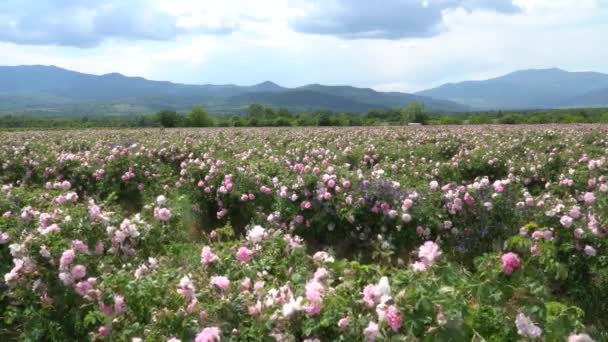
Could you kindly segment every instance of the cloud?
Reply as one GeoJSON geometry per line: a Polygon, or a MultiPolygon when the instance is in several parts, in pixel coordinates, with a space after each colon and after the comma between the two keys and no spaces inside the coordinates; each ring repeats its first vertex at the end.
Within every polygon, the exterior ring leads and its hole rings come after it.
{"type": "MultiPolygon", "coordinates": [[[[512,8],[506,0],[500,3],[507,7],[499,8],[498,2],[474,1],[458,1],[459,7],[445,1],[440,20],[444,31],[431,37],[404,39],[346,39],[334,34],[311,34],[294,31],[293,18],[302,18],[313,12],[316,5],[308,0],[296,3],[291,0],[229,0],[215,1],[193,0],[146,0],[146,11],[170,17],[178,31],[132,26],[120,28],[119,32],[95,30],[86,25],[94,25],[77,0],[61,8],[80,8],[83,26],[67,35],[73,37],[62,45],[28,45],[0,42],[0,65],[50,64],[87,73],[102,74],[116,71],[128,75],[185,83],[238,84],[248,85],[270,80],[285,86],[296,86],[311,83],[372,87],[381,90],[417,91],[449,82],[494,77],[519,69],[557,67],[572,71],[591,70],[608,73],[608,46],[604,42],[608,29],[608,2],[604,0],[515,0],[512,8]],[[99,44],[85,49],[76,49],[65,45],[74,45],[74,38],[99,44]],[[209,34],[205,32],[223,29],[231,31],[228,35],[209,34]],[[125,37],[122,31],[139,32],[125,37]]],[[[2,17],[2,13],[14,13],[7,9],[7,0],[0,2],[0,27],[32,11],[23,8],[19,16],[2,17]]],[[[36,13],[55,13],[41,1],[42,7],[36,13]]],[[[144,12],[124,12],[135,21],[144,12]]],[[[88,8],[100,8],[109,4],[98,1],[88,8]]],[[[9,8],[19,7],[16,0],[9,8]]],[[[75,23],[75,17],[69,16],[69,22],[75,23]]],[[[115,0],[123,5],[127,0],[115,0]]],[[[104,27],[120,25],[107,23],[104,27]]]]}
{"type": "Polygon", "coordinates": [[[517,12],[521,9],[509,0],[384,0],[380,3],[367,0],[292,0],[291,3],[296,7],[305,8],[305,13],[292,19],[292,26],[297,31],[305,33],[332,35],[348,39],[374,38],[391,39],[430,37],[437,35],[445,30],[443,22],[443,11],[450,9],[460,8],[470,11],[479,9],[488,10],[509,14],[517,12]]]}
{"type": "Polygon", "coordinates": [[[156,3],[142,0],[116,1],[89,0],[85,1],[69,0],[44,0],[36,1],[4,0],[0,6],[0,41],[32,45],[58,45],[84,48],[93,47],[108,39],[127,40],[154,40],[163,41],[176,39],[180,34],[193,32],[198,33],[223,34],[232,32],[235,24],[211,23],[201,22],[186,28],[179,23],[184,20],[181,16],[172,15],[160,9],[156,3]]]}
{"type": "Polygon", "coordinates": [[[445,10],[458,8],[470,11],[480,9],[508,13],[518,12],[519,8],[508,0],[383,0],[381,5],[369,0],[226,0],[220,1],[204,0],[1,0],[0,5],[0,41],[26,45],[54,45],[87,48],[95,47],[108,40],[153,41],[172,41],[184,36],[201,34],[214,35],[228,34],[273,21],[286,23],[286,29],[302,33],[329,35],[350,39],[361,38],[372,38],[395,39],[417,37],[431,37],[445,31],[443,16],[445,10]]]}

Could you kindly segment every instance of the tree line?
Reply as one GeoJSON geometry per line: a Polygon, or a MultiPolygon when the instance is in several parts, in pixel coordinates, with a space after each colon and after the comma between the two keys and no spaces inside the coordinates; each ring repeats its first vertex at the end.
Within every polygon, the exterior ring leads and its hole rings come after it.
{"type": "Polygon", "coordinates": [[[523,111],[497,111],[446,113],[435,113],[427,111],[422,103],[412,102],[403,108],[383,110],[371,110],[364,114],[352,113],[337,113],[326,110],[293,113],[286,108],[275,108],[258,104],[249,105],[244,114],[238,115],[211,114],[199,105],[184,113],[170,110],[162,110],[156,113],[137,115],[59,116],[4,115],[0,117],[0,128],[57,128],[134,127],[253,127],[310,126],[362,126],[419,124],[428,125],[477,124],[532,124],[555,123],[608,123],[608,108],[587,108],[523,111]]]}

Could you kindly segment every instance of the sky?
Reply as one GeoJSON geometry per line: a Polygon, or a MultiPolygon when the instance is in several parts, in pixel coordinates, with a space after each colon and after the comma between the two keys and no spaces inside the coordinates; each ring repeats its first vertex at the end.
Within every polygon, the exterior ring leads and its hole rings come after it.
{"type": "Polygon", "coordinates": [[[368,87],[382,91],[414,92],[449,82],[490,78],[521,69],[558,67],[566,70],[608,72],[608,0],[239,0],[1,0],[0,5],[0,65],[53,65],[86,73],[101,74],[114,72],[151,79],[193,84],[229,84],[250,85],[269,80],[288,87],[314,83],[368,87]]]}

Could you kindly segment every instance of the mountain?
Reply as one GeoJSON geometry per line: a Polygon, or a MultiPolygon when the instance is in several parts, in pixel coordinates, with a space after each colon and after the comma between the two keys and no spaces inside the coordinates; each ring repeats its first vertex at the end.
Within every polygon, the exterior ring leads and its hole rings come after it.
{"type": "Polygon", "coordinates": [[[283,92],[270,92],[248,93],[235,96],[230,98],[230,102],[243,106],[253,103],[269,104],[274,106],[292,108],[296,111],[310,111],[321,108],[330,108],[337,112],[365,112],[371,109],[389,109],[388,105],[376,105],[351,98],[307,90],[301,90],[297,89],[283,92]]]}
{"type": "Polygon", "coordinates": [[[304,90],[348,98],[354,98],[361,102],[375,105],[377,109],[386,108],[393,108],[402,107],[404,103],[409,103],[413,101],[425,103],[428,110],[435,111],[441,111],[447,108],[452,108],[456,111],[460,111],[469,110],[468,106],[458,105],[450,101],[440,100],[432,100],[427,97],[414,95],[405,93],[393,92],[378,92],[369,88],[358,88],[350,86],[326,86],[318,84],[313,84],[296,88],[296,90],[304,90]]]}
{"type": "Polygon", "coordinates": [[[479,109],[519,109],[556,108],[576,106],[588,107],[599,106],[608,106],[608,75],[595,72],[570,72],[555,68],[550,69],[534,69],[517,71],[500,77],[479,81],[468,81],[457,83],[450,83],[431,89],[416,93],[416,95],[451,101],[479,109]]]}
{"type": "Polygon", "coordinates": [[[603,107],[607,106],[608,102],[608,87],[592,91],[569,99],[563,103],[564,106],[569,107],[603,107]]]}
{"type": "Polygon", "coordinates": [[[448,101],[431,99],[423,96],[401,93],[384,93],[369,89],[341,86],[310,85],[296,88],[286,88],[269,81],[250,86],[227,85],[191,85],[160,81],[153,81],[138,77],[129,77],[116,73],[101,75],[84,74],[52,66],[32,65],[34,66],[0,66],[0,113],[61,114],[89,115],[100,114],[125,114],[154,112],[163,109],[171,109],[181,111],[188,110],[194,105],[201,105],[212,112],[223,113],[243,112],[249,104],[256,103],[277,107],[282,106],[294,111],[323,109],[336,111],[365,112],[371,109],[385,109],[402,107],[413,101],[423,102],[430,110],[445,112],[467,110],[469,107],[448,101]]]}

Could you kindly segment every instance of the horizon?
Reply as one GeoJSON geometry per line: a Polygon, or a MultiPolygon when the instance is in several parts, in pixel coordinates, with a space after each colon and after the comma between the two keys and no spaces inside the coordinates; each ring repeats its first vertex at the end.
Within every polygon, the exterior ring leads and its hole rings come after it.
{"type": "Polygon", "coordinates": [[[608,54],[603,38],[608,32],[608,2],[601,0],[545,0],[523,1],[451,0],[447,1],[397,0],[385,1],[380,9],[362,1],[274,0],[262,3],[246,0],[233,0],[220,3],[183,0],[140,0],[117,3],[100,0],[85,3],[45,0],[36,2],[8,1],[0,6],[0,32],[1,65],[52,65],[86,74],[101,75],[115,72],[127,76],[185,84],[220,84],[253,85],[268,81],[290,88],[309,84],[346,85],[377,90],[412,93],[447,83],[494,78],[518,70],[558,68],[574,72],[585,71],[608,73],[608,64],[602,56],[608,54]],[[136,18],[129,15],[134,12],[140,13],[136,18]],[[55,17],[65,18],[60,23],[55,17]]]}
{"type": "MultiPolygon", "coordinates": [[[[197,86],[205,86],[209,85],[220,86],[227,86],[250,87],[257,86],[268,83],[284,88],[291,89],[318,85],[332,87],[351,87],[363,89],[370,89],[379,92],[394,92],[391,90],[386,91],[368,87],[359,87],[349,84],[344,83],[328,84],[319,83],[319,82],[297,85],[289,87],[269,79],[260,81],[252,84],[240,84],[232,82],[219,84],[203,83],[182,83],[169,80],[155,79],[151,79],[138,75],[128,75],[118,72],[112,72],[101,74],[82,72],[55,65],[31,64],[23,64],[21,65],[0,65],[0,67],[53,67],[67,71],[96,76],[118,75],[129,78],[139,78],[154,82],[167,82],[175,84],[197,86]]],[[[559,71],[569,73],[596,73],[603,74],[608,76],[608,74],[592,70],[568,70],[558,67],[547,67],[545,68],[530,68],[514,70],[494,77],[475,79],[464,79],[437,85],[437,87],[456,84],[473,81],[485,81],[501,77],[520,72],[551,71],[559,71]]],[[[432,89],[436,87],[414,90],[410,92],[398,91],[393,91],[404,93],[415,94],[423,91],[432,89]]]]}

